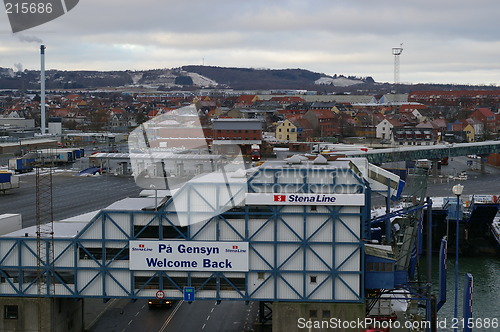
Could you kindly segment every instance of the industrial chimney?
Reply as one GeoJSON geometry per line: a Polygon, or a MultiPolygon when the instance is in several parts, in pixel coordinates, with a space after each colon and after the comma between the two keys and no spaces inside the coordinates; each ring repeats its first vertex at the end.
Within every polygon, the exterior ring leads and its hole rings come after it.
{"type": "Polygon", "coordinates": [[[41,85],[41,93],[40,97],[41,97],[40,103],[41,107],[41,134],[44,135],[46,134],[46,124],[45,103],[45,46],[41,44],[40,48],[41,62],[41,71],[40,75],[41,75],[40,79],[41,85]]]}

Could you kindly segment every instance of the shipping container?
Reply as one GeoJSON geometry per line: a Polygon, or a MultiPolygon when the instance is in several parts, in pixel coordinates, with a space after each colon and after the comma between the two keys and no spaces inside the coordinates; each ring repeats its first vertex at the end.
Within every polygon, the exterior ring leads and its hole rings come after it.
{"type": "Polygon", "coordinates": [[[12,158],[10,159],[9,160],[9,170],[22,173],[23,172],[28,172],[33,170],[33,165],[36,159],[32,158],[12,158]]]}
{"type": "Polygon", "coordinates": [[[37,152],[39,157],[41,158],[45,158],[47,164],[48,163],[52,162],[57,163],[65,163],[72,162],[75,160],[74,151],[73,149],[44,149],[42,150],[38,150],[37,152]]]}
{"type": "Polygon", "coordinates": [[[0,171],[0,183],[10,183],[12,175],[12,173],[10,172],[4,171],[0,171]]]}
{"type": "Polygon", "coordinates": [[[0,217],[0,235],[4,235],[13,232],[17,231],[22,229],[22,218],[21,214],[1,214],[0,217]]]}
{"type": "Polygon", "coordinates": [[[432,167],[432,161],[427,159],[418,159],[416,162],[415,166],[418,168],[422,168],[429,169],[432,167]]]}
{"type": "Polygon", "coordinates": [[[9,171],[0,171],[0,191],[4,193],[5,193],[6,190],[10,189],[19,188],[19,176],[16,175],[9,171]]]}

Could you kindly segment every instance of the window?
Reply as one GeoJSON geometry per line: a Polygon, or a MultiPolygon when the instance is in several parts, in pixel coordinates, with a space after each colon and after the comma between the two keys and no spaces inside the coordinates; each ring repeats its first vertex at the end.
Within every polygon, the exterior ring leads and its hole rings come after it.
{"type": "Polygon", "coordinates": [[[391,263],[381,262],[368,262],[367,265],[366,271],[373,272],[392,272],[393,270],[393,266],[391,263]]]}
{"type": "MultiPolygon", "coordinates": [[[[103,252],[102,248],[98,247],[79,247],[79,259],[90,260],[88,259],[103,260],[103,252]]],[[[129,256],[128,249],[124,248],[105,248],[105,260],[128,260],[129,256]]],[[[74,281],[74,276],[70,278],[74,281]]],[[[64,278],[61,279],[65,280],[64,278]]],[[[71,283],[73,282],[68,282],[71,283]]]]}
{"type": "Polygon", "coordinates": [[[18,319],[18,306],[16,305],[5,305],[4,308],[4,319],[18,319]]]}
{"type": "Polygon", "coordinates": [[[318,316],[317,310],[310,310],[309,313],[309,317],[312,318],[317,318],[318,316]]]}
{"type": "Polygon", "coordinates": [[[330,318],[331,314],[330,310],[323,310],[322,313],[322,318],[330,318]]]}
{"type": "Polygon", "coordinates": [[[258,272],[257,275],[258,279],[261,280],[265,279],[265,273],[263,272],[258,272]]]}
{"type": "Polygon", "coordinates": [[[317,283],[317,276],[310,276],[310,283],[317,283]]]}
{"type": "MultiPolygon", "coordinates": [[[[134,236],[139,239],[140,238],[160,238],[160,230],[159,226],[154,225],[148,226],[134,225],[134,236]]],[[[162,226],[163,238],[168,238],[172,239],[181,238],[185,238],[187,231],[187,226],[162,226]]]]}
{"type": "MultiPolygon", "coordinates": [[[[159,288],[159,278],[156,276],[134,276],[134,283],[135,289],[155,289],[155,290],[159,288]]],[[[162,287],[164,287],[164,289],[168,289],[172,288],[172,284],[168,283],[162,287]]]]}

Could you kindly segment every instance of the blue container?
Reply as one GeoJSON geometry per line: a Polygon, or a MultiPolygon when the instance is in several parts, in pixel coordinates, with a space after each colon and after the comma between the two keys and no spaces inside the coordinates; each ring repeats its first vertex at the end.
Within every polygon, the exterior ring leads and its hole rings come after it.
{"type": "Polygon", "coordinates": [[[16,159],[15,165],[16,165],[15,169],[16,171],[20,171],[23,170],[23,159],[16,159]]]}
{"type": "Polygon", "coordinates": [[[408,283],[408,271],[404,270],[396,270],[398,271],[394,271],[394,284],[400,286],[409,284],[408,283]]]}
{"type": "Polygon", "coordinates": [[[0,183],[9,183],[11,182],[11,178],[12,174],[9,172],[0,172],[0,183]]]}

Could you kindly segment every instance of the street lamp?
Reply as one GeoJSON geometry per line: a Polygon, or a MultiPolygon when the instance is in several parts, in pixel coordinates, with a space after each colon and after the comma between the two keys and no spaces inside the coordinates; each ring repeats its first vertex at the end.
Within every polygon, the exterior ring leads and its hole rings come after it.
{"type": "MultiPolygon", "coordinates": [[[[459,246],[459,211],[460,197],[463,191],[464,185],[458,184],[454,186],[453,185],[452,190],[453,194],[457,196],[456,215],[456,235],[455,266],[455,301],[454,312],[455,324],[459,323],[458,322],[458,268],[459,246]]],[[[457,325],[455,325],[454,331],[457,331],[457,325]]]]}

